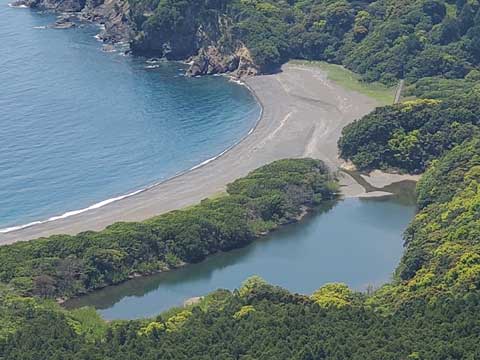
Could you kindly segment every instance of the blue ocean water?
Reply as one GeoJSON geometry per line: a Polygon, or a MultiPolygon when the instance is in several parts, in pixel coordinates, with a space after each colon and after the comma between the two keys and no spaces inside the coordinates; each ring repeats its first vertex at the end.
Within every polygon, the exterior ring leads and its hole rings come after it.
{"type": "Polygon", "coordinates": [[[0,0],[0,114],[0,228],[8,228],[87,207],[104,200],[132,192],[192,167],[220,153],[247,134],[256,122],[260,112],[260,107],[248,90],[221,77],[187,78],[183,76],[184,67],[177,63],[161,63],[153,69],[142,59],[123,55],[119,52],[102,52],[102,44],[93,37],[100,31],[95,25],[85,25],[80,28],[61,30],[44,27],[55,21],[55,16],[26,9],[11,9],[6,1],[0,0]]]}

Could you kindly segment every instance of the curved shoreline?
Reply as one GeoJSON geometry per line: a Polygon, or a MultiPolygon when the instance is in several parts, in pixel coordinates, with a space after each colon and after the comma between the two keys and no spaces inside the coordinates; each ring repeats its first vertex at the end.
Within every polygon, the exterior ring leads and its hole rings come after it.
{"type": "Polygon", "coordinates": [[[70,210],[60,215],[55,215],[43,220],[36,220],[26,224],[16,225],[4,228],[0,228],[0,245],[2,245],[1,234],[7,234],[13,232],[22,230],[34,226],[52,222],[78,215],[95,209],[99,209],[114,202],[123,200],[149,190],[162,184],[200,168],[223,156],[237,146],[249,136],[253,133],[262,119],[264,108],[260,100],[252,89],[246,84],[231,80],[239,86],[246,86],[260,108],[260,112],[253,126],[249,129],[247,133],[224,150],[218,154],[197,164],[190,168],[183,170],[172,176],[154,183],[145,187],[128,193],[123,195],[120,195],[100,201],[81,209],[70,210]]]}
{"type": "Polygon", "coordinates": [[[317,68],[287,64],[280,73],[273,75],[264,75],[246,79],[245,83],[261,107],[261,114],[254,127],[239,141],[214,158],[207,160],[191,169],[118,200],[90,210],[57,220],[34,225],[6,233],[0,233],[0,244],[5,244],[58,234],[74,234],[88,230],[100,230],[117,221],[140,221],[162,213],[192,205],[207,197],[225,190],[226,184],[269,162],[283,158],[312,157],[322,159],[335,171],[340,164],[336,143],[344,126],[369,112],[377,105],[375,101],[365,96],[342,88],[328,80],[325,72],[317,68]]]}

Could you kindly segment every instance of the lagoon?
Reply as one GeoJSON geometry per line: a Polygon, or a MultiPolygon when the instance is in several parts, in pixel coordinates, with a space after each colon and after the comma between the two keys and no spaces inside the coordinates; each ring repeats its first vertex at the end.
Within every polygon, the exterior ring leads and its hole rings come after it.
{"type": "Polygon", "coordinates": [[[389,280],[403,253],[402,233],[415,213],[415,205],[403,197],[377,199],[346,199],[313,213],[299,223],[287,226],[243,248],[211,256],[203,262],[168,272],[131,280],[116,286],[112,286],[68,302],[66,307],[94,306],[105,319],[133,319],[153,316],[173,306],[181,306],[186,299],[203,295],[220,288],[232,290],[239,287],[244,280],[253,275],[259,275],[271,284],[278,285],[298,293],[310,294],[322,285],[329,282],[344,282],[356,290],[364,291],[369,287],[377,287],[389,280]]]}

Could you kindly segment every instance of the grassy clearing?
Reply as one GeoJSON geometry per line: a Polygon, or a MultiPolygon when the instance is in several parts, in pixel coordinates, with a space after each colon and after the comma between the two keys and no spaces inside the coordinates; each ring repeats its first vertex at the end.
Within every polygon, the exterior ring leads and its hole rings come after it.
{"type": "Polygon", "coordinates": [[[74,309],[68,312],[71,318],[70,324],[78,334],[84,335],[88,341],[94,341],[103,338],[107,330],[108,326],[107,322],[105,322],[93,307],[81,307],[83,308],[74,309]]]}
{"type": "Polygon", "coordinates": [[[446,8],[447,12],[447,16],[453,19],[456,19],[457,17],[456,9],[457,9],[455,4],[453,4],[445,3],[446,8]]]}
{"type": "Polygon", "coordinates": [[[296,60],[289,62],[293,64],[317,66],[328,73],[328,78],[339,85],[347,89],[361,93],[378,101],[382,105],[388,105],[393,103],[395,94],[396,86],[388,87],[380,83],[368,83],[361,80],[361,76],[347,69],[340,65],[325,63],[327,62],[315,61],[296,60]]]}

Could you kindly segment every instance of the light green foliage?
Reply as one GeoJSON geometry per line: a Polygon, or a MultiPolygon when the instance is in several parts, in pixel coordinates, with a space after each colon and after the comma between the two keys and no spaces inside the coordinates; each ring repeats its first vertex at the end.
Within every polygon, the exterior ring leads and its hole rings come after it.
{"type": "Polygon", "coordinates": [[[139,330],[138,333],[139,336],[143,336],[158,335],[158,333],[165,331],[166,328],[164,324],[156,321],[151,321],[153,322],[150,322],[139,330]]]}
{"type": "Polygon", "coordinates": [[[352,304],[353,300],[353,294],[347,285],[338,283],[331,283],[323,286],[319,289],[314,292],[311,297],[316,303],[322,307],[330,307],[341,308],[352,304]]]}
{"type": "Polygon", "coordinates": [[[98,340],[104,337],[108,327],[107,323],[101,318],[94,308],[90,307],[82,307],[84,308],[75,309],[68,312],[69,318],[69,322],[70,326],[74,329],[76,333],[85,337],[89,341],[93,341],[98,340]]]}
{"type": "Polygon", "coordinates": [[[396,87],[389,87],[381,83],[375,82],[366,82],[362,80],[361,76],[351,71],[340,65],[330,64],[326,62],[318,61],[292,60],[291,63],[301,65],[318,66],[327,73],[328,78],[340,86],[349,90],[355,91],[377,100],[380,105],[389,105],[393,103],[395,91],[396,87]]]}
{"type": "Polygon", "coordinates": [[[403,102],[399,105],[402,112],[404,112],[408,113],[413,111],[422,109],[426,107],[434,107],[442,103],[441,102],[441,101],[433,99],[418,99],[414,100],[410,100],[406,101],[403,102]]]}
{"type": "Polygon", "coordinates": [[[407,161],[412,158],[416,159],[415,158],[416,156],[415,152],[420,152],[421,150],[419,147],[420,140],[419,137],[420,133],[418,129],[416,129],[406,134],[403,129],[399,129],[393,133],[392,138],[388,140],[388,145],[390,149],[394,152],[394,157],[399,161],[407,161]]]}
{"type": "Polygon", "coordinates": [[[247,315],[256,311],[254,307],[251,305],[245,305],[247,306],[242,306],[240,310],[236,312],[233,316],[234,319],[237,320],[241,319],[247,316],[247,315]]]}
{"type": "Polygon", "coordinates": [[[173,332],[178,331],[181,327],[188,319],[192,314],[192,312],[188,310],[184,310],[167,319],[167,320],[165,324],[165,328],[167,332],[173,332]]]}
{"type": "Polygon", "coordinates": [[[421,209],[406,232],[407,249],[397,270],[397,283],[377,293],[373,302],[399,306],[404,303],[420,298],[435,298],[446,295],[459,296],[468,292],[480,290],[480,222],[478,218],[480,206],[480,191],[479,140],[476,139],[457,147],[436,163],[424,176],[417,188],[419,196],[421,209]]]}
{"type": "Polygon", "coordinates": [[[239,289],[238,291],[240,296],[245,297],[247,296],[255,290],[262,286],[264,286],[268,283],[265,280],[258,276],[253,276],[245,280],[245,281],[239,289]]]}

